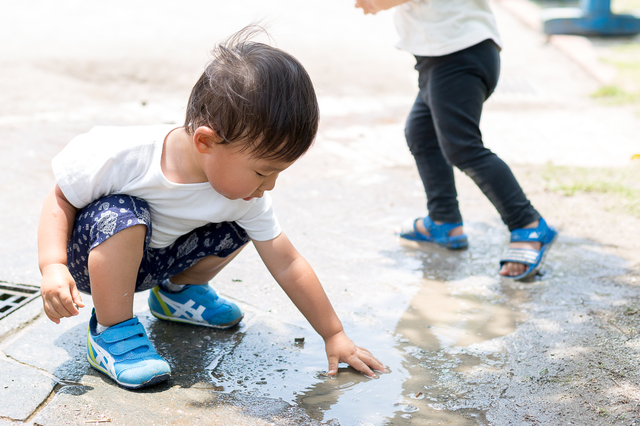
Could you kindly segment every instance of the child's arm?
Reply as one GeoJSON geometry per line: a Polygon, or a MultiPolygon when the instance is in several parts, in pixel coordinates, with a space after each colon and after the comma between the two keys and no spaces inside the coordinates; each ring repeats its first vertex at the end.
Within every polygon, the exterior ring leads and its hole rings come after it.
{"type": "Polygon", "coordinates": [[[409,1],[410,0],[356,0],[356,8],[362,8],[365,14],[375,14],[382,10],[387,10],[391,8],[409,1]]]}
{"type": "Polygon", "coordinates": [[[46,197],[41,215],[38,232],[38,244],[39,264],[42,277],[41,291],[45,314],[55,323],[60,324],[60,318],[73,316],[79,313],[77,307],[85,307],[75,283],[67,267],[67,247],[77,211],[75,207],[68,202],[60,189],[56,184],[46,197]]]}
{"type": "Polygon", "coordinates": [[[254,241],[254,245],[270,272],[285,292],[305,317],[324,340],[329,364],[328,374],[333,375],[337,374],[339,362],[346,362],[354,368],[371,377],[375,377],[372,369],[385,372],[384,366],[368,350],[356,346],[345,334],[342,325],[335,312],[315,273],[309,264],[295,249],[284,233],[270,241],[254,241]]]}

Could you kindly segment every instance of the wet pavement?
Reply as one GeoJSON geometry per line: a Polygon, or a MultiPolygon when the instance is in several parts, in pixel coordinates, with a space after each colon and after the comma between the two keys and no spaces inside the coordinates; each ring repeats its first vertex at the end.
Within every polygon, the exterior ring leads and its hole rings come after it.
{"type": "MultiPolygon", "coordinates": [[[[53,182],[49,160],[75,135],[99,124],[181,123],[185,100],[214,42],[259,18],[268,23],[274,43],[298,57],[311,73],[321,102],[322,124],[315,147],[280,178],[272,197],[286,234],[316,270],[348,334],[387,365],[390,372],[371,380],[343,365],[337,378],[327,378],[323,343],[269,275],[254,249],[250,246],[211,283],[222,294],[236,301],[247,313],[238,329],[218,331],[162,322],[149,315],[145,292],[136,296],[135,310],[160,354],[172,365],[171,381],[135,393],[122,389],[90,367],[84,351],[91,304],[89,296],[80,315],[56,325],[43,317],[39,299],[0,320],[0,425],[20,423],[46,425],[71,424],[371,425],[434,424],[610,423],[620,417],[604,416],[579,377],[590,377],[578,366],[595,364],[618,374],[593,392],[612,400],[623,394],[630,408],[640,403],[638,368],[640,337],[626,328],[612,331],[610,317],[640,301],[635,279],[640,262],[629,246],[608,244],[608,236],[593,235],[590,214],[541,190],[535,175],[542,164],[625,165],[637,150],[640,122],[632,109],[601,106],[587,97],[598,87],[598,78],[526,24],[518,4],[503,0],[493,5],[505,43],[501,83],[485,109],[482,125],[486,143],[513,166],[537,208],[562,232],[541,277],[532,283],[517,283],[497,276],[498,260],[509,236],[491,205],[464,175],[456,175],[470,249],[458,252],[398,241],[391,231],[406,218],[424,214],[424,193],[403,138],[403,122],[416,93],[412,57],[393,48],[395,34],[390,13],[364,17],[347,2],[334,0],[312,5],[293,1],[243,2],[117,2],[103,3],[25,1],[0,16],[1,55],[0,82],[0,201],[11,208],[0,211],[0,281],[38,286],[36,233],[41,201],[53,182]],[[614,127],[616,144],[604,143],[614,127]],[[599,350],[608,356],[593,360],[599,350]],[[569,213],[578,210],[581,222],[569,213]],[[607,345],[620,349],[607,353],[607,345]]],[[[638,419],[637,407],[621,418],[620,425],[638,419]]]]}

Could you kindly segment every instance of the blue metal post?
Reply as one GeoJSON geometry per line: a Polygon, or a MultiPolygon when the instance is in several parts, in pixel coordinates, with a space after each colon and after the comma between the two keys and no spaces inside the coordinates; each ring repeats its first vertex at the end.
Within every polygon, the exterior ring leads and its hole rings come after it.
{"type": "Polygon", "coordinates": [[[590,36],[621,36],[634,35],[640,33],[640,18],[631,15],[612,14],[610,0],[581,0],[581,8],[555,8],[543,10],[543,31],[548,34],[566,34],[590,36]]]}
{"type": "Polygon", "coordinates": [[[611,14],[610,9],[611,0],[581,0],[580,5],[585,14],[590,15],[606,15],[611,14]]]}

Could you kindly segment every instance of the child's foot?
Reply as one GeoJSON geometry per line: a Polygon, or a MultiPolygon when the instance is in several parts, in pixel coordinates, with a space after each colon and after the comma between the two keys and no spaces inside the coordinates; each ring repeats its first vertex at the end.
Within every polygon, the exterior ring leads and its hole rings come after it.
{"type": "Polygon", "coordinates": [[[510,246],[500,261],[500,275],[512,278],[516,280],[522,280],[530,278],[536,275],[542,266],[545,257],[557,236],[557,231],[552,227],[547,225],[543,218],[531,223],[523,228],[516,229],[511,232],[510,246]]]}
{"type": "MultiPolygon", "coordinates": [[[[502,266],[499,272],[501,276],[517,276],[523,274],[528,269],[529,265],[523,263],[511,262],[505,262],[502,266]]],[[[534,250],[539,251],[542,244],[539,242],[510,242],[509,248],[520,249],[530,249],[534,250]]],[[[539,224],[539,221],[535,221],[521,229],[526,229],[537,228],[539,224]]]]}
{"type": "MultiPolygon", "coordinates": [[[[431,236],[428,229],[425,226],[423,220],[417,219],[415,222],[415,226],[417,231],[426,236],[431,236]]],[[[461,224],[452,228],[447,234],[448,236],[452,237],[457,236],[464,235],[463,230],[463,225],[461,224]]],[[[433,221],[434,225],[440,226],[445,224],[445,222],[439,221],[433,221]]]]}
{"type": "Polygon", "coordinates": [[[129,389],[136,389],[152,385],[168,380],[171,372],[169,364],[159,356],[151,344],[141,323],[135,317],[111,327],[99,334],[96,333],[97,320],[94,310],[89,325],[87,347],[87,359],[93,367],[105,374],[122,386],[129,389]]]}
{"type": "Polygon", "coordinates": [[[463,231],[463,226],[462,222],[456,223],[448,223],[437,221],[432,221],[428,216],[424,218],[411,219],[404,222],[401,228],[396,230],[396,235],[402,238],[412,241],[419,241],[435,243],[449,249],[459,249],[466,248],[468,244],[466,236],[463,231]]]}
{"type": "Polygon", "coordinates": [[[218,296],[216,292],[207,284],[202,285],[185,285],[180,292],[170,292],[161,285],[155,287],[150,291],[148,300],[151,313],[157,318],[165,320],[224,329],[232,327],[242,320],[243,314],[239,307],[234,303],[218,296]]]}

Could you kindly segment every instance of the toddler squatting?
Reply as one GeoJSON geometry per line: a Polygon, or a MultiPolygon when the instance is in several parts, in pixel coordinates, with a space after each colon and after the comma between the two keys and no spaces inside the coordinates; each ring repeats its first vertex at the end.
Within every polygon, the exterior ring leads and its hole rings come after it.
{"type": "Polygon", "coordinates": [[[236,304],[219,296],[207,283],[251,241],[273,277],[325,342],[329,375],[336,375],[341,361],[374,378],[373,370],[384,372],[385,368],[369,351],[354,344],[347,336],[314,271],[286,237],[274,213],[268,191],[273,189],[279,176],[311,147],[318,129],[319,110],[312,82],[302,65],[287,52],[249,39],[260,29],[248,27],[214,48],[212,60],[192,90],[183,127],[167,126],[96,127],[71,141],[52,161],[56,183],[44,202],[38,233],[39,263],[42,274],[41,290],[45,314],[54,322],[77,314],[84,305],[80,293],[91,294],[94,304],[87,337],[87,358],[92,366],[126,388],[135,389],[169,380],[171,366],[158,355],[133,311],[134,292],[149,290],[149,309],[158,319],[218,328],[229,328],[239,323],[244,315],[236,304]]]}

